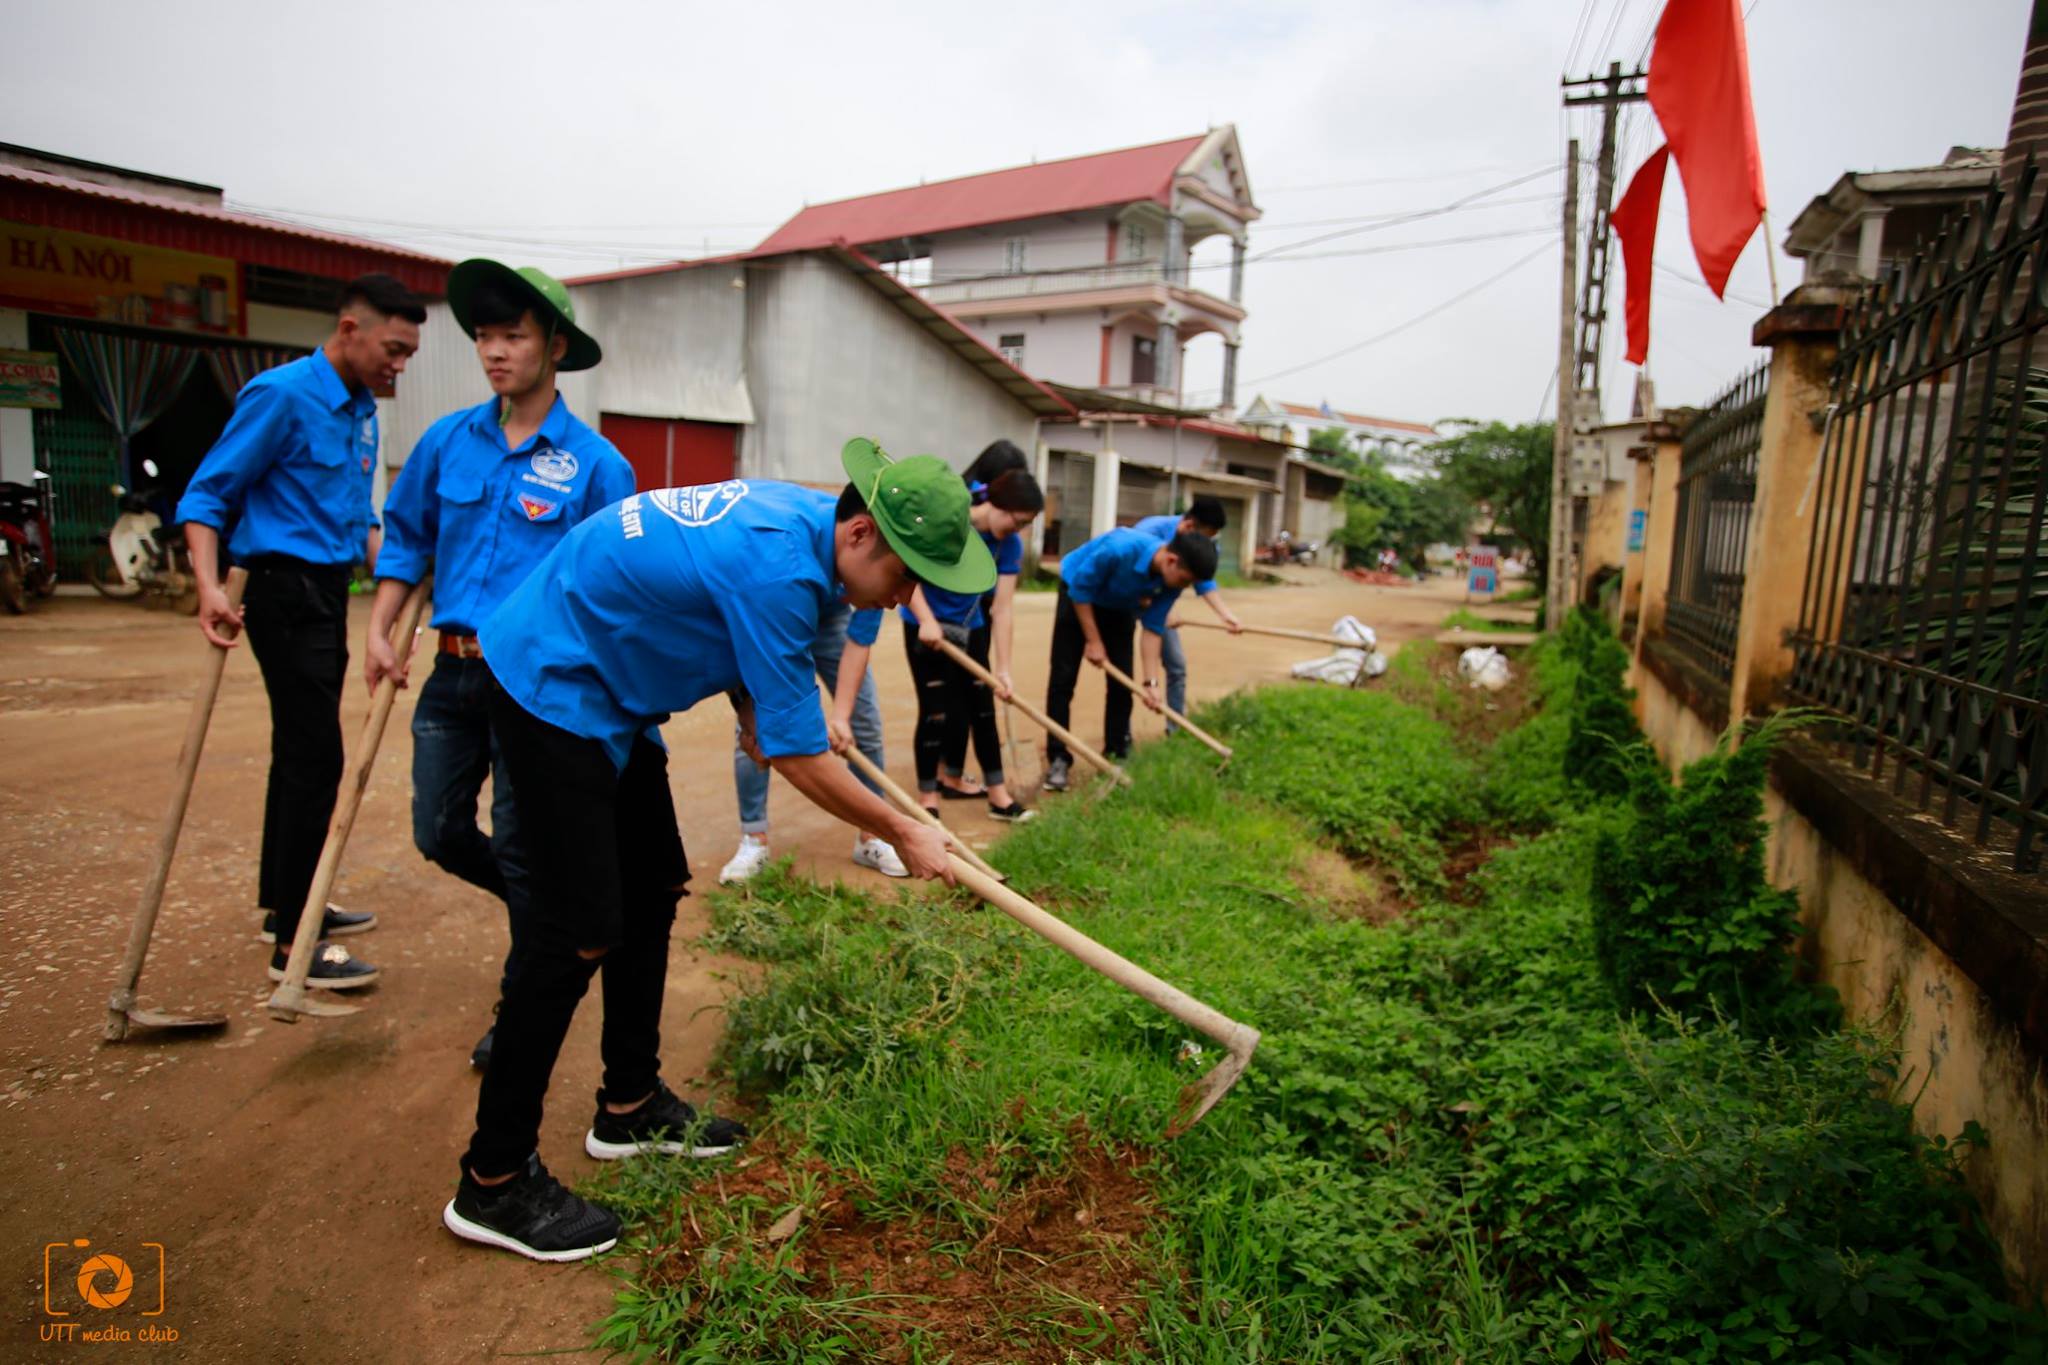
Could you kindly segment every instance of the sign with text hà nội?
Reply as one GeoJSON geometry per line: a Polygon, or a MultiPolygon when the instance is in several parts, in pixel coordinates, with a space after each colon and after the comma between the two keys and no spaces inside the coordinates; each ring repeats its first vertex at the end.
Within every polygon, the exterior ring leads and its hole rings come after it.
{"type": "Polygon", "coordinates": [[[0,349],[0,407],[61,408],[60,372],[57,353],[52,352],[0,349]]]}
{"type": "Polygon", "coordinates": [[[104,321],[218,334],[235,334],[241,330],[241,296],[238,264],[230,259],[40,226],[0,221],[0,304],[104,321]]]}

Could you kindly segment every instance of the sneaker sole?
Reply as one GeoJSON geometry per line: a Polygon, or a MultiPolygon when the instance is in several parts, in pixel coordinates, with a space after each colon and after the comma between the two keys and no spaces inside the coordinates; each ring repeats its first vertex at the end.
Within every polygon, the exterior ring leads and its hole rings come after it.
{"type": "MultiPolygon", "coordinates": [[[[331,938],[348,936],[371,931],[378,926],[375,917],[363,923],[324,931],[324,937],[331,938]]],[[[258,936],[259,941],[269,944],[275,944],[277,940],[274,931],[260,930],[258,936]]]]}
{"type": "Polygon", "coordinates": [[[852,860],[855,866],[875,871],[884,876],[894,878],[906,878],[910,875],[907,868],[900,871],[885,868],[871,861],[864,860],[858,856],[852,860]]]}
{"type": "Polygon", "coordinates": [[[613,1248],[619,1239],[615,1236],[590,1246],[553,1251],[544,1251],[529,1246],[509,1236],[469,1220],[460,1215],[452,1199],[444,1209],[442,1220],[446,1228],[460,1238],[511,1252],[538,1261],[554,1263],[571,1262],[595,1256],[613,1248]]]}
{"type": "Polygon", "coordinates": [[[584,1146],[587,1155],[598,1160],[618,1160],[637,1155],[654,1154],[689,1157],[693,1159],[708,1159],[725,1155],[737,1149],[738,1143],[719,1146],[691,1146],[678,1142],[660,1140],[622,1143],[609,1142],[599,1138],[593,1129],[587,1131],[584,1146]]]}
{"type": "MultiPolygon", "coordinates": [[[[348,990],[371,984],[379,979],[380,971],[374,969],[367,972],[345,978],[322,978],[309,975],[305,984],[308,989],[348,990]]],[[[268,977],[274,982],[283,983],[286,978],[286,970],[274,966],[267,968],[268,977]]]]}

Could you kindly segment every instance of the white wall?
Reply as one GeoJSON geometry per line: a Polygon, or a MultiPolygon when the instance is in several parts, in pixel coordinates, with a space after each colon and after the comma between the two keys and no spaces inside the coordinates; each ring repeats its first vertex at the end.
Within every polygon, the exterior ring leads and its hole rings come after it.
{"type": "Polygon", "coordinates": [[[740,266],[708,266],[579,286],[571,290],[579,324],[605,347],[605,360],[582,380],[583,389],[570,400],[585,420],[596,426],[600,412],[655,418],[746,424],[756,417],[744,364],[748,275],[740,266]]]}
{"type": "Polygon", "coordinates": [[[1058,382],[1092,387],[1098,382],[1102,309],[1071,313],[1036,313],[989,317],[960,317],[961,324],[995,349],[1003,336],[1021,334],[1026,338],[1022,368],[1033,376],[1058,382]]]}
{"type": "Polygon", "coordinates": [[[1036,421],[1031,411],[912,322],[902,311],[835,261],[821,256],[793,256],[750,269],[747,276],[746,365],[756,421],[743,437],[741,467],[745,476],[836,486],[844,481],[837,456],[848,437],[872,437],[894,455],[936,454],[958,469],[998,436],[1031,450],[1037,445],[1036,421]]]}
{"type": "MultiPolygon", "coordinates": [[[[33,443],[33,409],[8,407],[0,409],[0,481],[26,483],[31,481],[35,466],[33,443]]],[[[25,350],[28,346],[28,314],[20,310],[0,308],[0,348],[25,350]]]]}
{"type": "Polygon", "coordinates": [[[1108,211],[1080,215],[1032,219],[935,236],[931,256],[934,280],[939,282],[976,276],[1007,274],[1006,242],[1019,236],[1027,240],[1025,270],[1032,271],[1066,269],[1102,265],[1108,260],[1108,211]]]}

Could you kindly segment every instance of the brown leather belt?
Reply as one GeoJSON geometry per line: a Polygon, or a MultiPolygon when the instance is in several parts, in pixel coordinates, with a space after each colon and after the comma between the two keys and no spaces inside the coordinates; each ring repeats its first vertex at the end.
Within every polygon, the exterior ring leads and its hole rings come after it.
{"type": "Polygon", "coordinates": [[[479,639],[474,635],[456,634],[444,631],[439,634],[438,653],[464,658],[481,659],[483,655],[479,639]]]}

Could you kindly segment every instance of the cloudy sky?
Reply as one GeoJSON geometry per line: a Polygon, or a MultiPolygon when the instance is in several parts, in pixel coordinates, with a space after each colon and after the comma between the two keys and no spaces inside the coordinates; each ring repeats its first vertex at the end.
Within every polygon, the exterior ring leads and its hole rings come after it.
{"type": "MultiPolygon", "coordinates": [[[[912,4],[460,3],[444,0],[311,6],[291,0],[0,0],[9,39],[0,50],[0,140],[224,186],[232,203],[458,256],[483,253],[572,273],[753,244],[804,203],[1237,125],[1262,219],[1247,280],[1241,399],[1256,393],[1410,419],[1536,416],[1555,366],[1560,165],[1567,132],[1598,140],[1594,120],[1560,115],[1558,78],[1643,54],[1662,0],[1339,0],[1335,3],[912,4]],[[1489,190],[1467,207],[1403,223],[1371,222],[1443,207],[1489,190]],[[1280,260],[1279,248],[1336,231],[1344,235],[1280,260]]],[[[2024,39],[2027,0],[1753,0],[1747,5],[1755,99],[1776,232],[1843,171],[1930,164],[1952,146],[2002,142],[2024,39]]],[[[1655,282],[1651,371],[1664,404],[1700,402],[1750,360],[1749,327],[1770,297],[1761,242],[1751,242],[1721,303],[1698,285],[1672,175],[1655,282]]],[[[1189,350],[1189,396],[1219,383],[1220,343],[1207,336],[1189,350]]],[[[1652,118],[1640,108],[1624,122],[1623,179],[1656,143],[1652,118]]],[[[1609,413],[1624,412],[1633,375],[1615,354],[1606,371],[1609,413]]],[[[1799,267],[1780,258],[1787,290],[1799,267]]]]}

